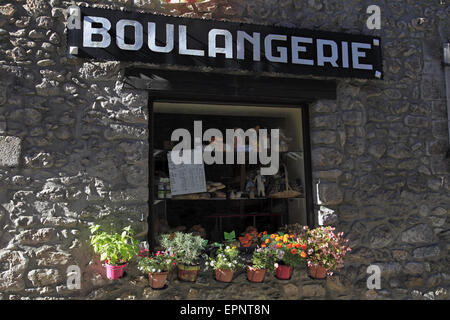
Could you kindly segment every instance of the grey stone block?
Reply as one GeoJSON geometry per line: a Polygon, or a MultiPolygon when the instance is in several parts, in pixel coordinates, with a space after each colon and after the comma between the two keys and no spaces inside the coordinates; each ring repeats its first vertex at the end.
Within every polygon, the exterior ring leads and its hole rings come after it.
{"type": "Polygon", "coordinates": [[[0,167],[18,167],[21,153],[21,139],[17,137],[7,136],[0,136],[0,167]]]}

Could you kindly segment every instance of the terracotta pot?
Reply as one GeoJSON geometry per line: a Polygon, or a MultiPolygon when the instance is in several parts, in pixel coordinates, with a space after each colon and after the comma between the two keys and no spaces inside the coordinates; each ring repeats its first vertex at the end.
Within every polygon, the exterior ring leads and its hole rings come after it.
{"type": "Polygon", "coordinates": [[[326,273],[327,273],[326,269],[322,266],[316,266],[310,265],[308,269],[309,269],[309,273],[312,278],[318,279],[322,279],[326,278],[326,273]]]}
{"type": "Polygon", "coordinates": [[[188,266],[180,264],[178,266],[177,264],[178,275],[178,279],[184,281],[195,282],[197,277],[198,272],[200,268],[200,266],[199,265],[195,266],[188,266]]]}
{"type": "Polygon", "coordinates": [[[257,269],[253,267],[249,266],[247,266],[247,277],[249,281],[254,282],[259,282],[257,283],[263,282],[266,273],[266,269],[257,269]]]}
{"type": "Polygon", "coordinates": [[[234,270],[224,269],[217,269],[215,273],[216,273],[216,280],[220,281],[221,282],[231,282],[233,278],[234,272],[234,270]]]}
{"type": "Polygon", "coordinates": [[[157,289],[163,288],[166,282],[167,277],[168,275],[168,271],[164,272],[156,273],[149,273],[149,283],[152,288],[157,289]]]}
{"type": "Polygon", "coordinates": [[[110,279],[115,280],[120,278],[123,276],[127,263],[122,264],[117,266],[111,265],[107,263],[106,264],[106,274],[108,279],[110,279]]]}
{"type": "Polygon", "coordinates": [[[293,269],[293,267],[285,265],[279,264],[276,270],[276,276],[278,279],[285,280],[289,280],[291,277],[293,269]]]}

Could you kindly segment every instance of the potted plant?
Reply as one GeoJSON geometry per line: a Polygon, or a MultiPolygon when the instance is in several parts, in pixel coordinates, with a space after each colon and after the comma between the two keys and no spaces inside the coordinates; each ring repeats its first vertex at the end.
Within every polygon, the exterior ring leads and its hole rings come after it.
{"type": "Polygon", "coordinates": [[[89,228],[92,234],[90,243],[93,247],[95,252],[101,254],[100,259],[106,263],[107,279],[118,279],[122,277],[127,264],[131,258],[139,252],[139,241],[133,238],[134,232],[130,226],[123,228],[121,233],[113,232],[100,232],[100,225],[94,225],[89,228]]]}
{"type": "Polygon", "coordinates": [[[200,267],[199,262],[200,255],[205,247],[205,240],[199,236],[196,236],[190,233],[176,232],[170,234],[162,234],[160,242],[165,251],[174,252],[176,258],[178,279],[185,281],[195,282],[200,267]]]}
{"type": "Polygon", "coordinates": [[[231,282],[233,278],[234,272],[243,265],[238,261],[239,249],[235,246],[231,247],[226,245],[225,250],[223,247],[219,247],[219,248],[213,256],[208,258],[208,259],[205,263],[206,265],[205,270],[208,270],[209,266],[215,270],[215,277],[217,281],[224,282],[231,282]]]}
{"type": "Polygon", "coordinates": [[[249,281],[254,282],[261,282],[264,280],[266,272],[275,272],[277,265],[276,263],[277,259],[276,252],[268,247],[264,246],[265,247],[258,247],[253,253],[251,263],[250,265],[247,265],[247,277],[249,281]]]}
{"type": "Polygon", "coordinates": [[[276,271],[276,278],[283,280],[290,280],[293,270],[293,268],[302,264],[305,263],[307,245],[305,240],[301,237],[291,234],[286,234],[279,232],[281,233],[263,236],[263,242],[262,247],[268,247],[275,251],[278,262],[278,265],[276,271]]]}
{"type": "Polygon", "coordinates": [[[167,276],[170,270],[175,264],[175,255],[172,253],[164,251],[159,251],[147,257],[143,256],[139,258],[138,265],[139,270],[144,273],[148,274],[150,286],[154,289],[159,289],[164,287],[166,282],[167,276]]]}
{"type": "Polygon", "coordinates": [[[335,228],[330,226],[326,227],[321,227],[310,230],[307,231],[308,250],[307,253],[307,263],[309,271],[309,275],[313,278],[318,279],[324,279],[327,275],[332,276],[333,271],[343,267],[343,258],[347,253],[351,251],[351,248],[345,245],[349,240],[343,238],[343,232],[334,233],[335,228]]]}

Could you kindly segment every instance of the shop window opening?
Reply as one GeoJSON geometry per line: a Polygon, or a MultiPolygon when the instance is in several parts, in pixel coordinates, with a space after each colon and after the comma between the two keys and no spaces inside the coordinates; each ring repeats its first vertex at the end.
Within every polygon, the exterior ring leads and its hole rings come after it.
{"type": "MultiPolygon", "coordinates": [[[[150,210],[150,239],[158,239],[160,234],[177,231],[190,232],[199,235],[212,242],[223,242],[225,235],[234,232],[237,237],[249,230],[274,232],[284,225],[296,223],[308,225],[305,185],[306,176],[304,152],[308,150],[304,143],[304,122],[302,118],[302,107],[249,106],[168,102],[152,102],[152,151],[154,156],[150,158],[153,174],[150,200],[154,202],[150,210]],[[273,175],[261,175],[261,168],[269,166],[258,161],[254,163],[250,161],[251,139],[247,138],[244,144],[245,163],[237,161],[237,149],[235,149],[233,161],[228,161],[224,152],[223,163],[219,163],[186,166],[184,171],[175,173],[170,164],[170,153],[180,141],[171,141],[172,133],[178,129],[188,132],[192,142],[190,145],[194,151],[198,124],[201,124],[201,142],[203,151],[213,141],[217,142],[217,136],[203,142],[203,134],[209,129],[215,129],[222,133],[222,139],[226,139],[227,129],[242,130],[254,129],[258,133],[265,129],[269,138],[273,128],[279,133],[279,148],[277,153],[278,171],[273,175]],[[203,179],[205,189],[199,193],[197,188],[202,186],[203,179]]],[[[258,149],[261,140],[256,140],[258,149]]]]}

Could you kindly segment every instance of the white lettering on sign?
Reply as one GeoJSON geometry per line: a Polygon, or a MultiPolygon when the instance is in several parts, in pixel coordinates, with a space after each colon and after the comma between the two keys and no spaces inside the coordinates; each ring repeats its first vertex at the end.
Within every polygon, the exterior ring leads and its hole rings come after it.
{"type": "Polygon", "coordinates": [[[225,58],[232,59],[233,57],[233,42],[232,35],[228,30],[218,29],[213,29],[209,31],[208,36],[208,45],[209,51],[208,56],[211,57],[216,57],[216,54],[219,53],[225,54],[225,58]],[[217,36],[224,36],[225,38],[225,47],[223,48],[218,48],[217,46],[216,39],[217,41],[217,36]]]}
{"type": "Polygon", "coordinates": [[[83,47],[107,48],[111,43],[111,35],[107,32],[111,29],[111,24],[109,20],[105,18],[101,17],[89,16],[85,16],[83,23],[84,28],[83,33],[83,47]],[[101,41],[93,41],[91,37],[95,34],[101,36],[101,41]],[[93,28],[93,23],[97,23],[103,26],[99,28],[93,28]]]}
{"type": "Polygon", "coordinates": [[[336,42],[332,40],[317,39],[317,64],[320,66],[324,66],[326,62],[330,63],[333,67],[338,67],[338,62],[337,64],[338,56],[338,48],[336,42]],[[331,50],[331,56],[325,56],[324,51],[324,47],[325,45],[330,46],[331,50]]]}
{"type": "Polygon", "coordinates": [[[307,43],[312,44],[313,42],[313,38],[297,37],[293,36],[291,40],[292,40],[292,63],[297,64],[309,65],[313,66],[314,65],[314,61],[310,59],[304,59],[299,57],[299,52],[306,52],[307,50],[305,46],[301,46],[298,44],[303,43],[307,43]]]}
{"type": "Polygon", "coordinates": [[[187,46],[187,27],[184,25],[180,25],[179,28],[179,54],[185,55],[200,56],[204,56],[205,54],[203,50],[192,49],[188,49],[187,46]]]}
{"type": "Polygon", "coordinates": [[[367,57],[366,56],[365,52],[359,51],[359,49],[371,49],[371,44],[353,42],[352,45],[352,50],[353,68],[357,69],[372,70],[373,66],[369,64],[362,64],[359,62],[359,58],[363,57],[367,57]]]}
{"type": "Polygon", "coordinates": [[[149,22],[148,25],[148,46],[151,51],[165,53],[169,53],[173,50],[174,46],[174,25],[172,24],[166,24],[166,39],[165,46],[160,46],[156,44],[156,24],[153,22],[149,22]]]}
{"type": "Polygon", "coordinates": [[[287,48],[285,47],[277,47],[276,50],[280,55],[278,57],[274,56],[273,57],[272,50],[273,46],[272,41],[275,40],[281,41],[285,41],[287,40],[287,36],[283,35],[270,34],[265,37],[265,55],[267,59],[268,60],[272,62],[287,63],[288,61],[287,52],[287,48]]]}
{"type": "Polygon", "coordinates": [[[132,20],[119,20],[116,26],[117,34],[116,39],[118,47],[123,50],[132,50],[136,51],[142,48],[143,44],[143,26],[139,22],[132,20]],[[125,44],[125,27],[128,26],[133,27],[135,32],[134,40],[134,44],[125,44]]]}
{"type": "MultiPolygon", "coordinates": [[[[119,19],[115,27],[115,43],[119,49],[129,51],[139,51],[145,46],[152,52],[170,54],[168,53],[190,56],[215,58],[221,56],[230,59],[242,60],[249,59],[256,62],[261,61],[263,56],[268,62],[287,64],[322,67],[327,68],[340,68],[362,70],[375,70],[375,76],[380,77],[382,71],[374,69],[373,60],[372,50],[379,47],[379,39],[371,39],[369,43],[338,40],[300,36],[255,32],[247,32],[240,30],[230,31],[226,29],[212,28],[204,35],[207,39],[206,46],[204,40],[190,34],[187,25],[179,25],[167,23],[159,25],[155,22],[150,21],[140,22],[128,19],[119,19]],[[161,40],[157,35],[157,30],[163,35],[161,40]]],[[[112,42],[111,22],[107,18],[87,15],[83,19],[82,43],[85,48],[108,48],[112,42]]],[[[69,28],[76,28],[78,12],[71,8],[74,15],[70,21],[69,28]]]]}
{"type": "Polygon", "coordinates": [[[245,59],[245,47],[244,40],[246,40],[252,44],[253,48],[253,60],[256,61],[260,61],[261,59],[260,48],[260,33],[254,31],[252,36],[251,37],[248,33],[241,31],[237,31],[237,59],[241,59],[241,60],[245,59]]]}

